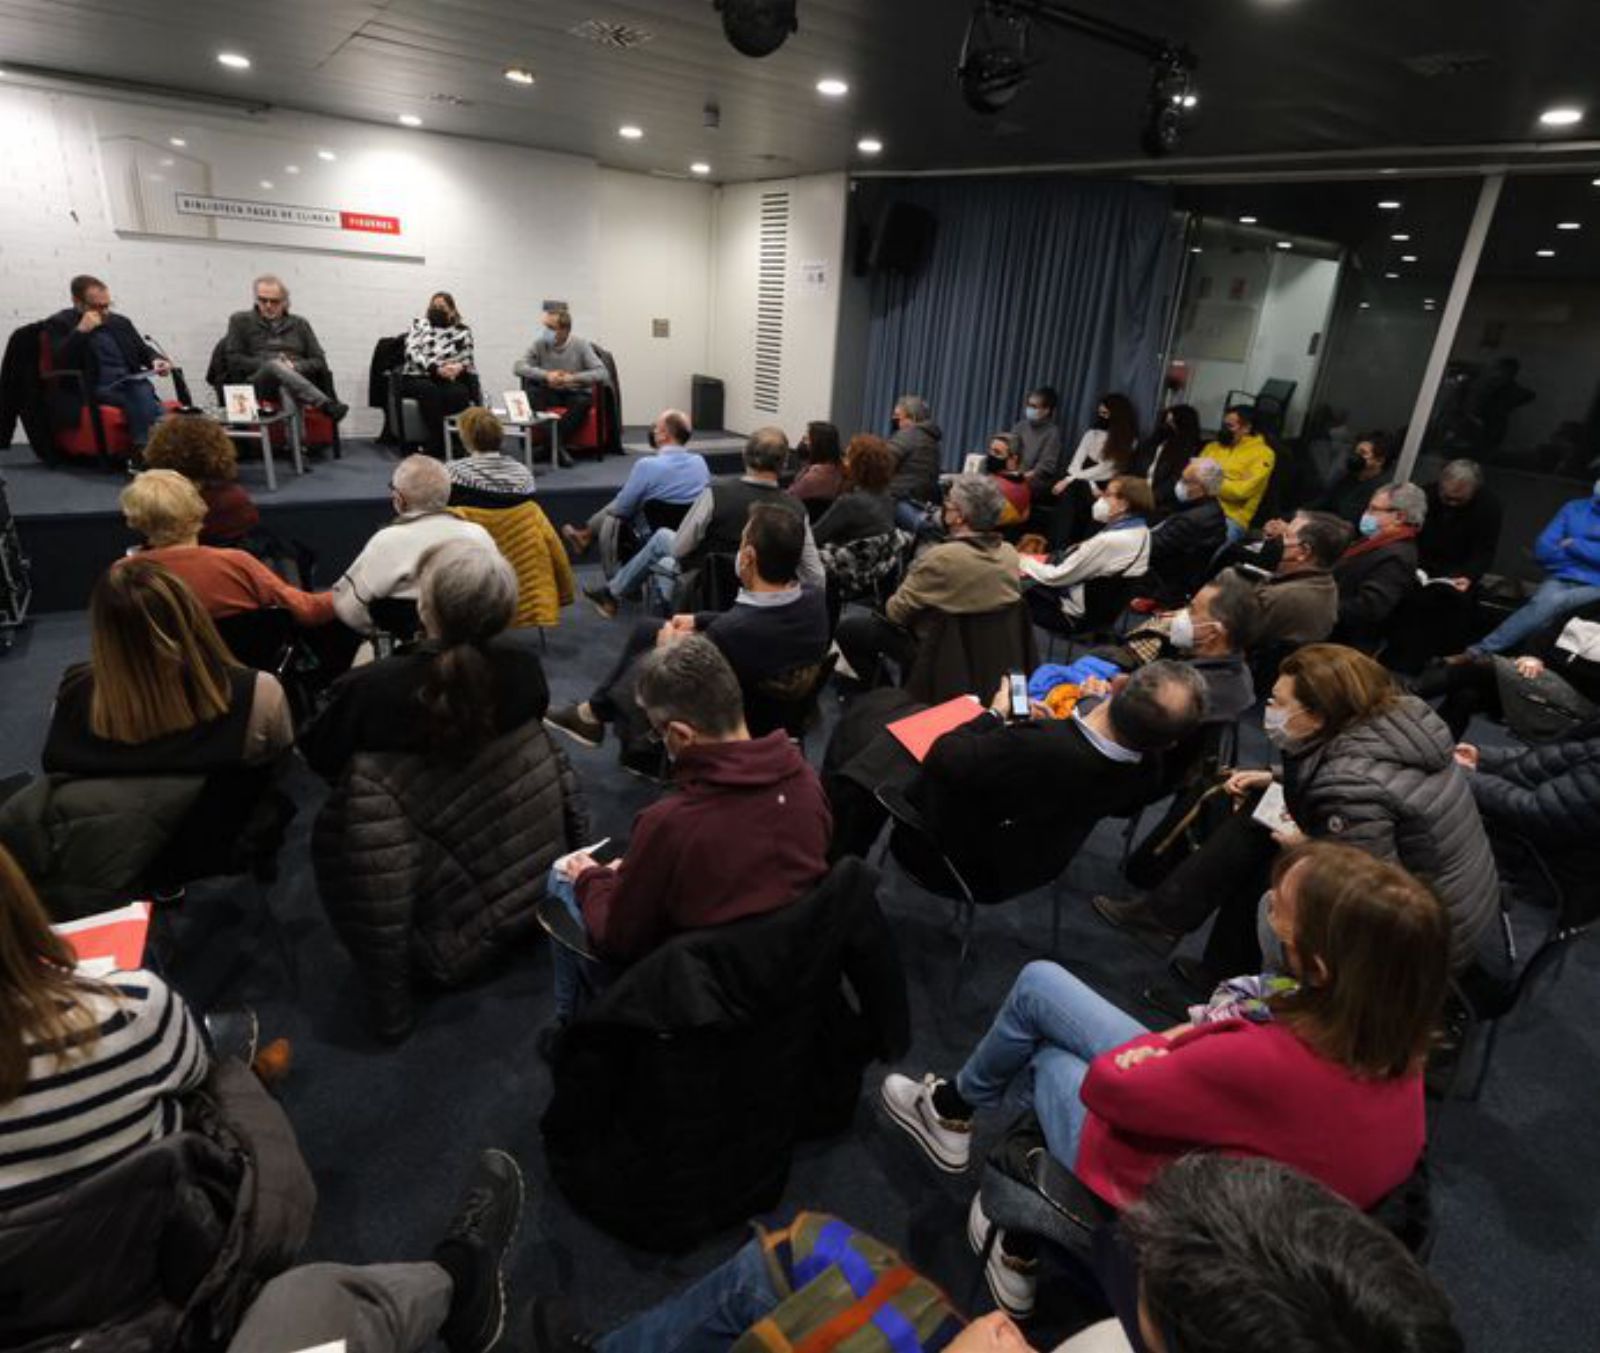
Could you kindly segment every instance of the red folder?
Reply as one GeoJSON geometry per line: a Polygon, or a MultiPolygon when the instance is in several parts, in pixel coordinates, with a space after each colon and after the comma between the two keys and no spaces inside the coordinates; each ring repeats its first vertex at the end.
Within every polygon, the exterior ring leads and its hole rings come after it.
{"type": "Polygon", "coordinates": [[[96,973],[136,970],[142,966],[152,907],[148,902],[134,902],[115,910],[56,925],[51,928],[70,943],[77,955],[80,967],[96,973]]]}
{"type": "Polygon", "coordinates": [[[910,753],[918,763],[923,762],[934,742],[946,733],[969,722],[983,711],[981,703],[973,695],[962,695],[887,725],[887,729],[910,753]]]}

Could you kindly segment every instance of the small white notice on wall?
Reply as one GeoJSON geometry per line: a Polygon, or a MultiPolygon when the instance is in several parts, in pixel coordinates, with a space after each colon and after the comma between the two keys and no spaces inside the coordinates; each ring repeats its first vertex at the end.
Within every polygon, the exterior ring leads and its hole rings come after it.
{"type": "Polygon", "coordinates": [[[828,281],[828,263],[823,260],[801,261],[798,265],[798,289],[801,294],[820,295],[826,293],[828,281]]]}

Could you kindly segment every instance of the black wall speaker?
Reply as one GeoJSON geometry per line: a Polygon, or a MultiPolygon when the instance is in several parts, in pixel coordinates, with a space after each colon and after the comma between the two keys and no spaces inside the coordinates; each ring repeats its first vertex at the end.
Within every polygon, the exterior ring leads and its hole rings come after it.
{"type": "Polygon", "coordinates": [[[896,201],[887,204],[880,215],[872,235],[869,263],[873,271],[883,270],[914,274],[920,272],[926,265],[936,230],[936,219],[932,212],[914,204],[896,201]]]}

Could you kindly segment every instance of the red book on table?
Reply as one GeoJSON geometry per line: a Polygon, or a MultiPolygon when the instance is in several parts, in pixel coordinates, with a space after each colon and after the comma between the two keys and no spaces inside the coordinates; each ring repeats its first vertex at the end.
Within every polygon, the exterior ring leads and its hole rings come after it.
{"type": "Polygon", "coordinates": [[[983,707],[975,696],[962,695],[887,725],[887,729],[910,753],[918,763],[923,762],[934,742],[946,733],[969,722],[982,712],[983,707]]]}

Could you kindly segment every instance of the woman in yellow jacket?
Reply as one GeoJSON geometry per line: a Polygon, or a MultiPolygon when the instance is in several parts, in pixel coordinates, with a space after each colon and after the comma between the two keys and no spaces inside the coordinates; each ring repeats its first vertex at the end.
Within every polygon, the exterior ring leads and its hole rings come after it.
{"type": "Polygon", "coordinates": [[[1217,462],[1223,468],[1224,480],[1218,496],[1226,516],[1229,541],[1237,541],[1247,533],[1264,497],[1275,463],[1275,453],[1264,437],[1255,431],[1252,409],[1234,406],[1225,413],[1218,439],[1208,444],[1200,454],[1217,462]]]}

